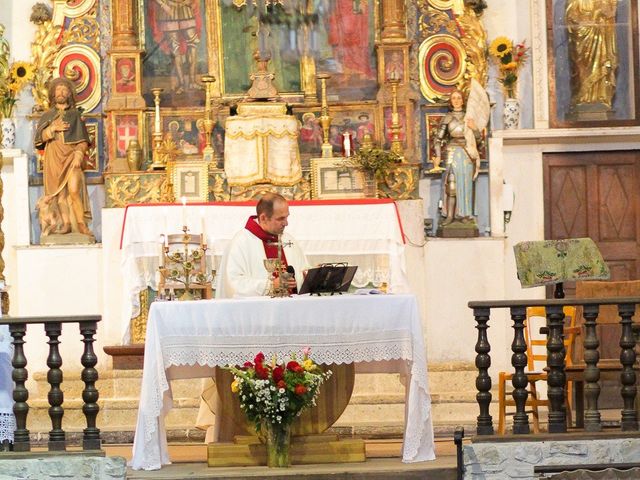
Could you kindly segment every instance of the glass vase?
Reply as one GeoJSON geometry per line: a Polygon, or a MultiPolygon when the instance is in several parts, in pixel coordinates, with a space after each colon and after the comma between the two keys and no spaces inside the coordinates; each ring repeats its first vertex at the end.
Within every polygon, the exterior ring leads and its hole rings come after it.
{"type": "Polygon", "coordinates": [[[273,424],[269,422],[264,422],[263,425],[266,441],[267,453],[267,466],[271,468],[277,468],[288,467],[291,465],[290,456],[291,428],[291,424],[273,424]]]}

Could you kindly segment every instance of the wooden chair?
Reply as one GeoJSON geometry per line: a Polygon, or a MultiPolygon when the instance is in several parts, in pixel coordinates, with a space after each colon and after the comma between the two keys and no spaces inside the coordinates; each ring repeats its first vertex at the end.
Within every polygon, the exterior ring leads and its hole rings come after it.
{"type": "MultiPolygon", "coordinates": [[[[546,335],[540,335],[536,333],[533,318],[546,318],[545,307],[528,307],[524,333],[527,347],[527,356],[528,360],[526,374],[529,386],[529,396],[525,404],[526,411],[532,414],[534,433],[539,433],[539,407],[549,405],[548,399],[541,399],[536,388],[536,381],[547,381],[547,373],[543,370],[546,366],[547,357],[546,344],[546,335]],[[536,371],[536,363],[540,368],[536,371]]],[[[499,403],[498,434],[506,434],[506,415],[513,415],[513,412],[506,412],[507,407],[516,405],[512,395],[512,391],[507,392],[507,383],[513,379],[513,372],[500,372],[498,381],[499,389],[498,395],[499,403]]],[[[565,315],[565,324],[569,323],[564,329],[565,361],[567,365],[571,365],[574,341],[580,330],[576,325],[576,308],[572,306],[565,306],[563,310],[565,315]]],[[[571,383],[567,381],[567,416],[569,422],[571,418],[571,383]]]]}

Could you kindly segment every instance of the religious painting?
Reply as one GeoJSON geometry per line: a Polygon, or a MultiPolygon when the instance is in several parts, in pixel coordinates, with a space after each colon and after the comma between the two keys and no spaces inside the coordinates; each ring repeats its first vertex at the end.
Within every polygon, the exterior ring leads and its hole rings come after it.
{"type": "Polygon", "coordinates": [[[125,158],[127,153],[127,149],[131,140],[139,140],[139,123],[137,115],[114,115],[115,133],[116,142],[115,143],[115,154],[114,158],[125,158]]]}
{"type": "Polygon", "coordinates": [[[301,155],[312,155],[319,156],[321,152],[321,148],[323,141],[323,134],[322,127],[320,123],[320,111],[313,111],[295,112],[294,114],[298,120],[300,125],[299,138],[299,148],[301,155]]]}
{"type": "Polygon", "coordinates": [[[386,49],[382,57],[383,61],[383,65],[379,66],[384,73],[383,81],[387,82],[390,80],[398,80],[401,85],[405,82],[405,77],[404,73],[406,61],[403,49],[386,49]]]}
{"type": "Polygon", "coordinates": [[[329,141],[334,152],[338,153],[342,152],[342,144],[345,133],[350,133],[356,149],[360,148],[364,139],[366,133],[370,134],[375,143],[378,139],[376,121],[376,116],[372,105],[364,105],[360,106],[344,107],[340,110],[334,111],[330,108],[331,123],[329,133],[329,141]]]}
{"type": "Polygon", "coordinates": [[[313,158],[311,164],[312,199],[331,199],[364,198],[364,180],[362,171],[345,165],[344,159],[338,158],[313,158]]]}
{"type": "Polygon", "coordinates": [[[138,72],[136,70],[136,60],[132,57],[115,57],[114,80],[111,85],[114,85],[114,94],[123,94],[136,93],[137,87],[138,72]]]}
{"type": "MultiPolygon", "coordinates": [[[[176,146],[181,157],[201,157],[206,144],[206,135],[204,127],[204,121],[203,112],[198,112],[190,110],[176,110],[169,112],[163,113],[161,124],[164,141],[171,140],[176,146]]],[[[217,149],[224,144],[224,134],[218,122],[212,133],[212,144],[217,155],[223,153],[217,149]]],[[[147,150],[153,145],[152,134],[154,123],[154,117],[152,113],[147,113],[147,150]]]]}
{"type": "Polygon", "coordinates": [[[586,127],[639,125],[638,37],[637,18],[637,0],[547,0],[550,123],[552,127],[586,127]]]}
{"type": "Polygon", "coordinates": [[[312,34],[312,50],[316,63],[316,71],[332,75],[326,83],[329,101],[360,100],[364,98],[374,98],[377,90],[377,70],[375,54],[375,33],[378,20],[375,0],[335,0],[330,2],[315,2],[319,20],[312,34]]]}
{"type": "MultiPolygon", "coordinates": [[[[391,126],[392,128],[392,107],[383,107],[384,139],[383,148],[388,149],[391,147],[392,135],[391,126]]],[[[403,148],[407,149],[407,117],[406,106],[398,106],[398,120],[400,128],[398,134],[399,140],[402,144],[403,148]]]]}
{"type": "Polygon", "coordinates": [[[186,160],[188,161],[178,161],[173,165],[171,174],[175,199],[180,199],[184,197],[188,203],[193,203],[206,202],[208,199],[208,164],[202,160],[198,161],[186,160]]]}
{"type": "Polygon", "coordinates": [[[144,34],[143,93],[148,105],[153,105],[153,96],[150,90],[155,87],[163,88],[164,92],[161,97],[162,107],[196,106],[204,103],[204,91],[200,82],[200,77],[209,72],[208,45],[208,29],[212,22],[207,6],[212,0],[182,0],[178,2],[161,0],[145,0],[142,5],[141,30],[144,34]]]}

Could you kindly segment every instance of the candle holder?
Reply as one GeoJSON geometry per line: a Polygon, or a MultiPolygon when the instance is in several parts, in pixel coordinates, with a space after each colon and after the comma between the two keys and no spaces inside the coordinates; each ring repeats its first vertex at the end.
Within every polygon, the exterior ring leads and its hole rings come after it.
{"type": "Polygon", "coordinates": [[[326,82],[331,76],[326,73],[322,73],[315,76],[321,83],[321,100],[322,104],[321,111],[320,122],[323,132],[323,143],[321,149],[323,158],[329,158],[333,157],[332,146],[329,141],[329,134],[331,121],[331,117],[329,116],[329,112],[327,100],[326,86],[326,82]]]}
{"type": "Polygon", "coordinates": [[[404,160],[404,153],[402,143],[399,135],[401,128],[399,120],[397,97],[397,91],[400,80],[396,75],[392,75],[388,81],[392,90],[392,120],[390,129],[392,134],[391,146],[390,150],[399,156],[404,160]]]}
{"type": "Polygon", "coordinates": [[[149,170],[165,170],[166,165],[163,159],[162,151],[163,145],[162,139],[163,135],[160,112],[160,95],[165,89],[156,86],[155,88],[150,89],[154,96],[155,112],[154,121],[153,142],[152,163],[149,170]]]}
{"type": "MultiPolygon", "coordinates": [[[[213,283],[216,271],[212,269],[210,273],[206,273],[206,257],[207,245],[204,240],[204,231],[201,236],[198,248],[190,249],[189,246],[194,244],[192,237],[186,224],[182,229],[183,233],[180,241],[183,249],[169,252],[169,244],[165,244],[162,248],[162,255],[159,270],[161,278],[158,295],[162,299],[167,299],[166,289],[169,291],[169,300],[171,300],[171,290],[175,291],[178,287],[166,285],[167,281],[180,283],[184,285],[183,294],[177,299],[181,301],[196,299],[194,290],[201,290],[209,284],[213,283]]],[[[172,234],[166,238],[172,238],[172,234]]]]}
{"type": "Polygon", "coordinates": [[[205,146],[203,150],[203,160],[208,163],[211,163],[215,157],[215,151],[211,141],[211,137],[214,126],[214,121],[212,115],[212,110],[211,105],[212,97],[211,92],[213,84],[216,80],[214,76],[210,75],[205,75],[201,77],[205,87],[205,109],[203,125],[205,133],[205,146]]]}

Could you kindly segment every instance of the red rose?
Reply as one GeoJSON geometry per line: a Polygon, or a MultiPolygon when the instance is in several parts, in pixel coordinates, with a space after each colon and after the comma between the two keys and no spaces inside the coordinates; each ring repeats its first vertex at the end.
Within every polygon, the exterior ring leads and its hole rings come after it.
{"type": "Polygon", "coordinates": [[[256,364],[260,364],[264,361],[265,357],[263,353],[261,352],[260,352],[255,356],[254,363],[256,364]]]}
{"type": "Polygon", "coordinates": [[[297,385],[295,388],[294,392],[298,395],[302,395],[307,392],[307,388],[303,385],[297,385]]]}
{"type": "Polygon", "coordinates": [[[256,376],[260,379],[268,379],[268,371],[267,369],[263,367],[261,363],[257,363],[255,368],[256,372],[256,376]]]}
{"type": "Polygon", "coordinates": [[[244,363],[243,367],[246,368],[253,368],[253,363],[248,361],[244,363]]]}
{"type": "Polygon", "coordinates": [[[282,366],[278,366],[273,370],[272,377],[274,382],[276,383],[280,382],[283,378],[284,372],[284,370],[282,366]]]}
{"type": "Polygon", "coordinates": [[[294,361],[289,361],[286,367],[288,370],[296,372],[297,371],[301,368],[298,362],[294,361]]]}
{"type": "Polygon", "coordinates": [[[281,380],[277,382],[277,387],[280,388],[286,388],[286,384],[284,380],[281,380]]]}

